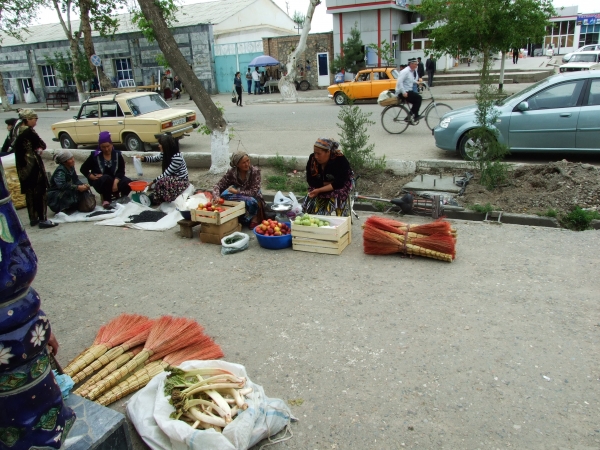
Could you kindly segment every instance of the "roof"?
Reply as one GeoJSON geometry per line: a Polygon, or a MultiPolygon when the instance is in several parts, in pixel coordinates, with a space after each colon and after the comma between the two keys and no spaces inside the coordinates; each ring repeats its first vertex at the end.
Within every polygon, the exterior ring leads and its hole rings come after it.
{"type": "MultiPolygon", "coordinates": [[[[175,28],[203,24],[218,24],[241,11],[258,0],[218,0],[208,2],[198,3],[181,6],[176,16],[177,20],[175,28]]],[[[4,47],[26,44],[67,40],[66,36],[60,23],[32,26],[28,28],[29,33],[23,33],[23,42],[4,34],[2,45],[4,47]]],[[[131,13],[117,15],[119,26],[115,34],[137,32],[140,30],[133,24],[131,13]]],[[[76,30],[79,26],[80,20],[71,20],[72,28],[76,30]]],[[[99,36],[99,32],[92,32],[92,36],[99,36]]]]}

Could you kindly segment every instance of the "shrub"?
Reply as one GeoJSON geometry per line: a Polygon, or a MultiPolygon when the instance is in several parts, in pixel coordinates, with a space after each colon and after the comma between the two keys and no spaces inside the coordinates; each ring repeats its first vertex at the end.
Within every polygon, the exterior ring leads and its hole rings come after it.
{"type": "Polygon", "coordinates": [[[586,230],[591,228],[591,221],[594,220],[600,219],[600,215],[597,211],[581,209],[578,205],[571,212],[562,217],[561,221],[561,225],[566,228],[576,231],[581,231],[586,230]]]}
{"type": "Polygon", "coordinates": [[[285,174],[292,171],[296,169],[297,160],[294,156],[288,160],[281,156],[277,153],[275,157],[272,157],[268,159],[269,162],[274,168],[278,173],[285,174]]]}

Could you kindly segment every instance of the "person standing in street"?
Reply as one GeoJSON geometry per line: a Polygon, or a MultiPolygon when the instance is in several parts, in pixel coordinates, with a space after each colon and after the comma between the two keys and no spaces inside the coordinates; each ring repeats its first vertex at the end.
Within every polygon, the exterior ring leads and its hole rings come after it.
{"type": "Polygon", "coordinates": [[[412,58],[408,60],[409,65],[400,72],[395,89],[395,93],[399,98],[400,101],[404,100],[412,104],[411,113],[405,120],[413,124],[422,118],[419,114],[419,110],[422,102],[422,97],[413,91],[413,84],[417,76],[417,68],[418,64],[416,58],[412,58]]]}
{"type": "Polygon", "coordinates": [[[519,53],[519,49],[515,47],[515,48],[512,49],[513,59],[513,64],[517,64],[518,63],[519,53]]]}
{"type": "Polygon", "coordinates": [[[254,95],[256,95],[261,92],[260,91],[260,75],[257,67],[255,67],[255,71],[252,72],[252,79],[254,83],[254,95]]]}
{"type": "Polygon", "coordinates": [[[237,94],[237,100],[236,105],[242,107],[242,93],[243,89],[242,88],[241,74],[239,71],[235,73],[234,82],[235,90],[237,94]]]}
{"type": "MultiPolygon", "coordinates": [[[[417,70],[418,78],[419,83],[421,83],[423,79],[423,77],[425,73],[424,65],[420,57],[417,58],[418,63],[417,70]]],[[[419,92],[419,84],[416,84],[416,88],[415,92],[419,92]]]]}
{"type": "Polygon", "coordinates": [[[425,64],[425,69],[427,73],[428,77],[428,84],[429,88],[433,87],[433,81],[434,75],[436,71],[436,63],[434,59],[429,54],[425,64]]]}
{"type": "Polygon", "coordinates": [[[245,77],[247,81],[248,94],[251,95],[252,93],[252,77],[251,68],[249,67],[247,72],[245,75],[245,77]]]}

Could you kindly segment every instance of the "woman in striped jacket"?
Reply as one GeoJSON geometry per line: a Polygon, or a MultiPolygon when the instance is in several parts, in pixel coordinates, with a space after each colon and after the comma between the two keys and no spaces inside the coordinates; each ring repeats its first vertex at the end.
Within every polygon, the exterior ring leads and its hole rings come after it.
{"type": "Polygon", "coordinates": [[[149,187],[155,190],[150,196],[152,203],[157,204],[174,201],[189,185],[187,166],[184,159],[179,150],[179,143],[170,135],[163,135],[158,138],[158,147],[161,153],[156,156],[145,156],[141,157],[141,162],[162,162],[162,167],[163,173],[156,178],[151,182],[149,187]]]}

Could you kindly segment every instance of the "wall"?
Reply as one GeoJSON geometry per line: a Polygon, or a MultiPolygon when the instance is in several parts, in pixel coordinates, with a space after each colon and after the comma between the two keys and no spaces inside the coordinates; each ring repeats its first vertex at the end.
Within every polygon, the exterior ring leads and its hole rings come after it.
{"type": "MultiPolygon", "coordinates": [[[[302,80],[306,80],[310,83],[311,89],[315,89],[319,88],[318,83],[317,58],[317,53],[328,53],[329,57],[329,64],[333,59],[333,32],[328,32],[324,33],[319,33],[309,34],[307,40],[307,44],[305,52],[298,57],[298,70],[297,81],[302,80]]],[[[292,35],[290,36],[267,38],[263,38],[263,45],[264,53],[273,57],[283,64],[287,61],[288,55],[292,53],[299,43],[300,35],[292,35]]],[[[329,73],[329,84],[333,84],[333,80],[334,74],[329,73]]]]}

